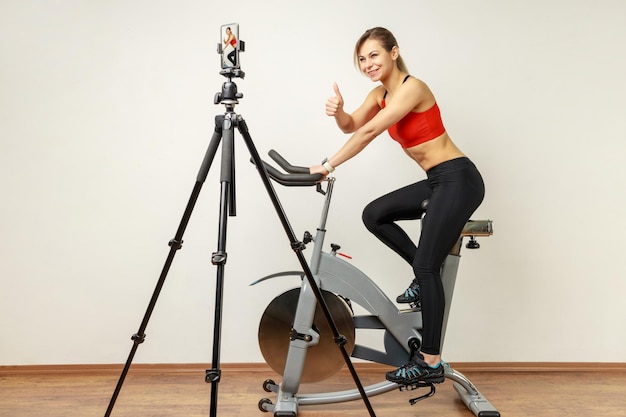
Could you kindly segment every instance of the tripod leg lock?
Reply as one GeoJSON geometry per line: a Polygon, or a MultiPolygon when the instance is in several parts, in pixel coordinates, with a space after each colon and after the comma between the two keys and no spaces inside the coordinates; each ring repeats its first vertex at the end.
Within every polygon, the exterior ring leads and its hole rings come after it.
{"type": "Polygon", "coordinates": [[[216,252],[215,251],[212,255],[211,261],[213,265],[221,265],[225,264],[227,259],[227,255],[226,252],[220,251],[216,252]]]}
{"type": "Polygon", "coordinates": [[[140,334],[142,335],[135,333],[137,334],[132,335],[131,340],[133,340],[136,345],[138,345],[144,342],[146,337],[146,335],[144,334],[140,334]]]}
{"type": "Polygon", "coordinates": [[[221,376],[221,371],[220,369],[212,368],[213,369],[206,370],[205,373],[205,382],[210,383],[215,383],[220,382],[221,376]]]}
{"type": "Polygon", "coordinates": [[[334,342],[339,346],[345,346],[347,342],[347,338],[343,335],[342,336],[341,334],[335,337],[334,338],[334,342]]]}
{"type": "Polygon", "coordinates": [[[292,242],[291,245],[292,250],[299,252],[300,252],[306,249],[306,245],[302,242],[292,242]]]}
{"type": "Polygon", "coordinates": [[[182,248],[183,240],[179,241],[174,238],[175,239],[171,239],[168,243],[168,246],[172,247],[173,249],[178,250],[181,248],[182,248]]]}

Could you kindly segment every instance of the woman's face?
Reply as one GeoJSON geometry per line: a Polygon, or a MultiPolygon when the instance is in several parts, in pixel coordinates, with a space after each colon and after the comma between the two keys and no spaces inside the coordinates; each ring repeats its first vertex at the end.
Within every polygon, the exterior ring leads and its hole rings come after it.
{"type": "Polygon", "coordinates": [[[391,52],[386,51],[379,40],[373,39],[368,39],[360,46],[358,57],[360,69],[365,74],[373,81],[381,81],[390,75],[396,66],[396,60],[398,55],[397,51],[397,47],[394,47],[391,52]]]}

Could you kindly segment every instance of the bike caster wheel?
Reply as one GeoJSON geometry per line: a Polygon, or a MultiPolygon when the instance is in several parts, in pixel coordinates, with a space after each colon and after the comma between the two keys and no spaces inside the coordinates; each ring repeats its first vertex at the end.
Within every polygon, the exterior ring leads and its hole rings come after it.
{"type": "Polygon", "coordinates": [[[263,387],[264,391],[269,392],[277,392],[278,386],[272,379],[268,379],[263,382],[263,387]]]}
{"type": "Polygon", "coordinates": [[[264,406],[269,405],[273,405],[272,401],[271,400],[267,398],[262,398],[258,403],[258,407],[260,411],[264,412],[268,412],[270,410],[264,406]]]}

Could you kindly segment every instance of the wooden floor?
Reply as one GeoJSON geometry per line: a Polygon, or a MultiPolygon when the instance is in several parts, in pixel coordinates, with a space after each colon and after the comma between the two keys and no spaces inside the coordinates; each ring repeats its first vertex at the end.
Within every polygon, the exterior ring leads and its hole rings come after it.
{"type": "MultiPolygon", "coordinates": [[[[517,369],[484,372],[471,368],[454,367],[464,373],[504,417],[626,417],[626,369],[617,370],[579,371],[540,370],[524,371],[517,369]]],[[[0,417],[79,417],[104,416],[122,367],[107,366],[86,367],[0,367],[0,417]]],[[[200,365],[168,366],[133,365],[111,415],[115,417],[202,417],[210,416],[210,397],[211,385],[204,382],[204,367],[200,365]]],[[[262,413],[258,407],[259,400],[265,397],[272,399],[274,394],[265,392],[261,386],[268,377],[279,382],[281,378],[263,365],[225,365],[218,391],[217,416],[271,417],[270,413],[262,413]]],[[[450,380],[438,385],[435,396],[411,406],[408,401],[416,392],[393,391],[369,398],[374,411],[378,417],[421,416],[472,417],[471,413],[459,398],[450,380]]],[[[356,416],[367,417],[368,413],[362,400],[343,403],[300,407],[298,417],[356,416]]],[[[348,371],[341,371],[322,383],[303,385],[301,392],[314,392],[351,389],[356,386],[348,371]]],[[[379,382],[386,368],[356,363],[356,368],[363,385],[379,382]]]]}

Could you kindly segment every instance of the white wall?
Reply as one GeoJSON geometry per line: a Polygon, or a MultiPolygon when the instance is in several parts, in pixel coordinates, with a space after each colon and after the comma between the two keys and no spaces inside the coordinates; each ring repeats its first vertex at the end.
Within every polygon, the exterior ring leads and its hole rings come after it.
{"type": "MultiPolygon", "coordinates": [[[[31,364],[118,363],[125,360],[165,260],[214,127],[214,116],[225,111],[212,100],[223,84],[216,47],[220,24],[238,22],[248,50],[241,57],[246,78],[236,81],[244,97],[236,109],[246,120],[256,145],[263,156],[273,147],[298,164],[309,165],[334,152],[344,139],[322,109],[337,80],[350,110],[355,108],[373,85],[352,66],[352,44],[365,29],[379,24],[394,30],[412,74],[425,80],[436,93],[450,135],[481,169],[487,185],[486,199],[474,217],[494,219],[495,235],[482,241],[480,251],[464,251],[445,349],[449,361],[626,361],[626,285],[621,261],[624,221],[626,59],[624,52],[626,5],[623,1],[424,1],[358,2],[316,1],[238,1],[233,9],[207,1],[71,1],[0,1],[0,365],[31,364]]],[[[250,288],[248,283],[266,274],[299,267],[243,144],[237,141],[237,216],[229,220],[222,362],[261,362],[256,336],[259,317],[272,297],[296,284],[288,278],[250,288]]],[[[153,315],[134,362],[207,362],[211,361],[215,272],[209,256],[217,247],[219,171],[217,162],[211,171],[153,315]]],[[[377,195],[424,176],[385,134],[338,172],[328,238],[354,257],[354,264],[372,276],[391,297],[404,290],[412,271],[365,230],[359,218],[363,206],[377,195]]],[[[322,200],[310,189],[277,189],[297,235],[317,227],[322,200]]]]}

